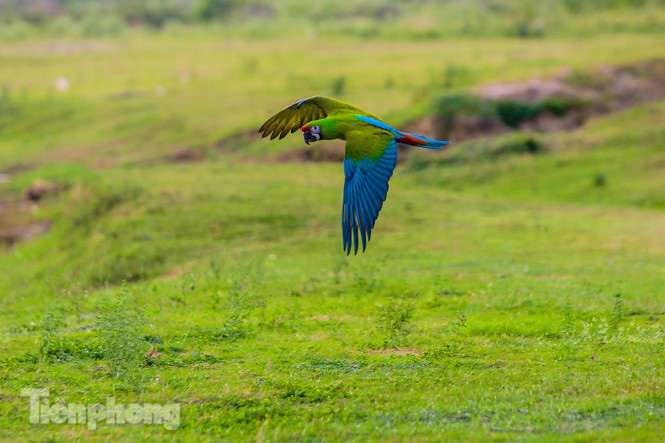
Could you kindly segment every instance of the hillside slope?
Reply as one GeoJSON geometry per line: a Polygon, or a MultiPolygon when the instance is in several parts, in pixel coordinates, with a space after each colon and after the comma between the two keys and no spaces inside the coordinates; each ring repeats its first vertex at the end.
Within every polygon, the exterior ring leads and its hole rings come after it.
{"type": "Polygon", "coordinates": [[[31,437],[46,438],[66,431],[76,438],[162,437],[291,438],[422,438],[446,435],[455,438],[553,438],[659,439],[665,417],[663,377],[663,316],[665,277],[665,186],[665,103],[659,102],[600,118],[569,135],[532,134],[545,149],[534,153],[498,149],[501,155],[486,156],[505,143],[503,138],[481,146],[458,145],[478,153],[455,163],[435,152],[425,152],[398,168],[367,254],[346,259],[341,254],[339,215],[342,181],[341,165],[214,159],[206,162],[140,164],[100,169],[62,164],[16,172],[4,190],[15,196],[38,178],[63,185],[37,202],[34,219],[55,221],[50,232],[0,254],[0,302],[1,354],[0,437],[11,438],[23,433],[28,402],[19,396],[20,388],[40,386],[69,401],[95,402],[111,394],[121,401],[179,402],[182,406],[182,424],[175,434],[160,427],[102,427],[96,431],[52,425],[30,428],[31,437]]]}

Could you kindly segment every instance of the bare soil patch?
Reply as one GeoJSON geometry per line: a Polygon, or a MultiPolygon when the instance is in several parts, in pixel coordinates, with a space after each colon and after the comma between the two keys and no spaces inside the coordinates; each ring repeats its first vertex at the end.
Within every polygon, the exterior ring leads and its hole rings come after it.
{"type": "Polygon", "coordinates": [[[45,195],[50,194],[55,194],[59,192],[65,188],[61,183],[58,183],[40,179],[35,181],[26,191],[26,196],[28,200],[34,201],[38,201],[42,199],[45,195]]]}
{"type": "Polygon", "coordinates": [[[415,349],[385,349],[381,350],[372,350],[367,353],[374,355],[392,355],[401,356],[412,355],[419,356],[423,354],[423,352],[419,350],[415,349]]]}
{"type": "Polygon", "coordinates": [[[28,240],[38,235],[46,234],[50,228],[53,222],[49,221],[41,221],[37,222],[33,222],[26,225],[10,227],[5,229],[0,228],[0,242],[8,246],[11,246],[20,241],[28,240]]]}
{"type": "MultiPolygon", "coordinates": [[[[23,197],[4,194],[0,194],[0,244],[9,247],[21,241],[28,240],[48,232],[52,225],[51,220],[35,220],[34,215],[39,212],[38,202],[48,195],[55,194],[65,189],[64,184],[43,180],[36,180],[26,189],[23,197]]],[[[7,183],[11,178],[11,174],[3,173],[0,176],[5,177],[7,183]]]]}
{"type": "Polygon", "coordinates": [[[199,162],[205,160],[205,153],[200,149],[183,149],[172,154],[168,159],[173,163],[186,163],[199,162]]]}

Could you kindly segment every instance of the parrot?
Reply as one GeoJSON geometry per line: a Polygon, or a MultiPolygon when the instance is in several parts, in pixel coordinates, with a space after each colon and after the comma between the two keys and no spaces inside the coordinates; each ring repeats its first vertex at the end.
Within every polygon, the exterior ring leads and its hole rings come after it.
{"type": "Polygon", "coordinates": [[[435,140],[424,136],[408,133],[394,128],[381,119],[352,105],[333,98],[321,96],[315,96],[298,101],[288,106],[267,120],[260,128],[258,132],[272,140],[278,137],[282,139],[288,134],[301,130],[306,145],[323,140],[341,139],[346,141],[345,154],[343,165],[345,177],[342,207],[342,236],[344,252],[349,255],[352,249],[357,256],[360,243],[364,252],[369,241],[380,211],[386,198],[389,187],[388,183],[393,173],[397,160],[397,144],[401,144],[436,150],[440,150],[449,145],[448,141],[435,140]]]}

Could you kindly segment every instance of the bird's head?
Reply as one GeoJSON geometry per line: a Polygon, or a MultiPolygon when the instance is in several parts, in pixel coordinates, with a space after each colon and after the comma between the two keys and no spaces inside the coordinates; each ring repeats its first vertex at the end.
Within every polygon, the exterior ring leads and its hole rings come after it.
{"type": "Polygon", "coordinates": [[[302,130],[305,143],[309,145],[309,144],[322,139],[321,126],[313,123],[317,123],[312,121],[312,123],[305,125],[301,127],[301,132],[302,130]]]}
{"type": "Polygon", "coordinates": [[[312,121],[301,127],[304,139],[307,144],[322,140],[332,140],[341,137],[334,120],[330,118],[324,118],[318,120],[312,121]]]}

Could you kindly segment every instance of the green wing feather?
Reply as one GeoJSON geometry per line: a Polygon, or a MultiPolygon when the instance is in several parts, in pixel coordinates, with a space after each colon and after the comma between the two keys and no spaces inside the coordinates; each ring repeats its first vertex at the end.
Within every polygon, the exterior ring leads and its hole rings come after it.
{"type": "Polygon", "coordinates": [[[358,122],[358,129],[347,133],[347,142],[345,150],[345,158],[349,158],[355,161],[359,161],[365,158],[376,160],[382,156],[387,144],[394,139],[394,135],[390,132],[383,129],[374,127],[358,122]]]}
{"type": "Polygon", "coordinates": [[[277,137],[281,139],[285,137],[288,133],[293,133],[306,123],[333,115],[344,114],[361,115],[376,118],[370,114],[354,106],[339,100],[327,97],[319,96],[314,96],[295,103],[285,108],[266,121],[261,127],[258,132],[262,132],[262,137],[266,137],[270,135],[271,140],[277,137]]]}

